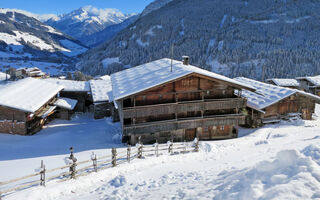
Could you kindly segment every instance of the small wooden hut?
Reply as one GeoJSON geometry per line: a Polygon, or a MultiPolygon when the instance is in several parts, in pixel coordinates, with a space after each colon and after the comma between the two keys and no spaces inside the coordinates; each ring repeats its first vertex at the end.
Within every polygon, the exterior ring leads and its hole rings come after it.
{"type": "Polygon", "coordinates": [[[271,79],[267,79],[267,83],[278,86],[283,87],[285,87],[293,89],[299,89],[300,87],[300,86],[299,82],[295,79],[284,79],[278,78],[275,78],[271,79]]]}
{"type": "Polygon", "coordinates": [[[136,143],[139,136],[144,143],[163,142],[170,140],[178,141],[191,140],[198,136],[201,140],[222,139],[237,137],[237,126],[245,123],[245,117],[240,111],[246,107],[246,99],[236,96],[233,91],[245,89],[253,91],[255,90],[251,87],[226,77],[199,68],[188,64],[188,60],[186,57],[184,62],[174,61],[165,58],[116,73],[111,75],[113,99],[119,111],[119,115],[122,127],[123,137],[123,142],[136,143]]]}
{"type": "Polygon", "coordinates": [[[54,106],[58,106],[57,107],[56,117],[60,119],[66,120],[70,120],[73,114],[74,114],[74,110],[77,104],[77,100],[75,100],[63,97],[59,97],[53,104],[54,106]]]}
{"type": "Polygon", "coordinates": [[[309,76],[307,77],[298,77],[297,80],[298,80],[300,85],[300,89],[313,94],[319,96],[320,96],[320,76],[312,76],[314,77],[309,76]]]}
{"type": "Polygon", "coordinates": [[[111,115],[111,105],[109,101],[109,96],[112,90],[111,81],[110,76],[109,78],[105,75],[103,80],[91,80],[90,83],[93,104],[94,106],[94,118],[96,119],[100,119],[106,117],[110,117],[111,115]]]}
{"type": "Polygon", "coordinates": [[[60,93],[60,97],[63,97],[71,99],[77,100],[77,104],[75,108],[74,109],[75,112],[86,112],[91,111],[90,107],[92,104],[92,100],[91,91],[89,83],[90,82],[84,81],[65,80],[53,78],[49,78],[47,79],[43,79],[48,82],[62,86],[64,88],[60,93]]]}
{"type": "Polygon", "coordinates": [[[246,90],[242,92],[242,96],[246,97],[248,101],[247,109],[248,113],[246,120],[246,125],[250,127],[258,127],[263,125],[263,124],[279,122],[282,119],[290,119],[300,117],[306,120],[311,120],[315,109],[315,103],[320,103],[320,97],[295,89],[286,88],[273,85],[246,78],[240,77],[234,79],[238,81],[253,87],[256,89],[256,93],[251,92],[246,90]]]}
{"type": "Polygon", "coordinates": [[[8,133],[13,134],[28,135],[33,134],[40,130],[47,121],[49,116],[55,112],[56,107],[51,104],[56,101],[57,94],[64,88],[58,85],[49,83],[45,81],[31,78],[27,78],[18,81],[9,83],[0,87],[0,133],[8,133]]]}

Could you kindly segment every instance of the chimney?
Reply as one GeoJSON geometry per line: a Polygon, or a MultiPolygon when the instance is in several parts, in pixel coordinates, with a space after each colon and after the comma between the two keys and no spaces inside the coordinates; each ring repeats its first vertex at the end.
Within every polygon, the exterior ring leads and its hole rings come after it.
{"type": "Polygon", "coordinates": [[[181,57],[183,58],[183,64],[185,65],[189,65],[189,56],[185,56],[181,57]]]}

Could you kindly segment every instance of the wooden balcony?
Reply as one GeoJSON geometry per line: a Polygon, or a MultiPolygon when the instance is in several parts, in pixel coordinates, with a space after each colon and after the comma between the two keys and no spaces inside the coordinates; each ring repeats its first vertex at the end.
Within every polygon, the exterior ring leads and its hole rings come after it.
{"type": "Polygon", "coordinates": [[[154,122],[132,125],[127,125],[123,127],[123,132],[125,135],[132,134],[143,134],[159,132],[163,132],[182,129],[189,129],[193,128],[213,126],[226,125],[240,125],[245,123],[245,116],[240,114],[233,114],[229,115],[220,115],[208,116],[204,118],[188,118],[175,120],[171,120],[154,122]]]}
{"type": "Polygon", "coordinates": [[[231,99],[206,100],[182,102],[163,104],[161,104],[128,108],[123,109],[123,118],[134,118],[152,116],[157,115],[177,113],[182,113],[195,111],[216,110],[225,109],[229,109],[242,108],[246,106],[246,99],[240,98],[233,98],[231,99]]]}

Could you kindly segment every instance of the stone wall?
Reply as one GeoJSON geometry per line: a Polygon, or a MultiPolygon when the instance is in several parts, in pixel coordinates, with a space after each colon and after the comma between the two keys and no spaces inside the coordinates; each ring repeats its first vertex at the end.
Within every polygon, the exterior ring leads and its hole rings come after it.
{"type": "Polygon", "coordinates": [[[13,134],[26,135],[26,127],[25,122],[21,122],[5,120],[4,121],[0,121],[0,133],[6,133],[13,134]]]}

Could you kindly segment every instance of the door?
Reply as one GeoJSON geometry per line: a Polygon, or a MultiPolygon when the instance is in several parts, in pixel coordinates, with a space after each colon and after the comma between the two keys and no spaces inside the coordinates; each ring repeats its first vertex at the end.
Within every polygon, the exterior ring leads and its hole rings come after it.
{"type": "Polygon", "coordinates": [[[185,139],[186,141],[190,141],[194,140],[194,139],[196,136],[196,130],[198,129],[194,128],[192,129],[185,129],[185,139]]]}

